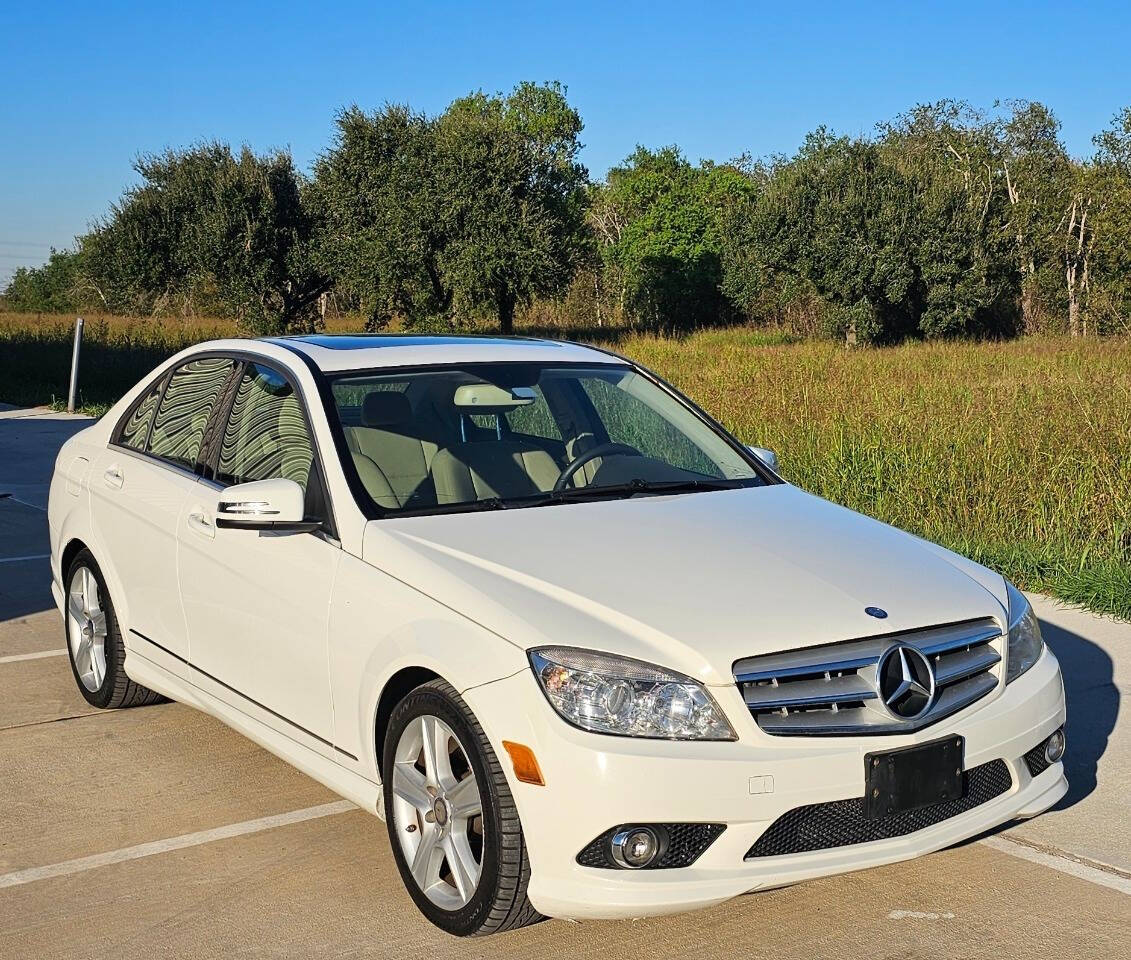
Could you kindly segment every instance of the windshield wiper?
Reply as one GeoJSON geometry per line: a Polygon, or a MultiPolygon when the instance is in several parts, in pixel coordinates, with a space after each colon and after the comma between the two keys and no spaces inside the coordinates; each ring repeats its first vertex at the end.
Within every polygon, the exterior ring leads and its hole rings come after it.
{"type": "Polygon", "coordinates": [[[737,480],[718,479],[662,481],[649,481],[638,478],[634,478],[626,483],[569,488],[548,493],[536,505],[546,505],[564,502],[627,498],[642,494],[654,494],[713,491],[739,488],[745,485],[743,481],[737,480]]]}
{"type": "Polygon", "coordinates": [[[735,489],[748,485],[746,481],[708,478],[702,480],[650,481],[636,478],[623,484],[590,486],[506,499],[495,496],[471,501],[398,510],[393,516],[415,516],[514,509],[526,507],[538,507],[563,503],[628,498],[638,495],[656,495],[668,493],[695,492],[735,489]]]}
{"type": "Polygon", "coordinates": [[[410,516],[424,516],[453,513],[472,512],[509,509],[513,504],[496,496],[477,500],[401,509],[390,515],[395,517],[410,516]]]}

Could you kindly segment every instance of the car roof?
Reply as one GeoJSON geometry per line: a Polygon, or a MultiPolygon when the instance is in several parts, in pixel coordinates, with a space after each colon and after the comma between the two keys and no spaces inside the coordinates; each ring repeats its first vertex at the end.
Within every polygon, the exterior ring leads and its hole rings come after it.
{"type": "Polygon", "coordinates": [[[396,334],[318,334],[273,338],[266,338],[268,342],[303,353],[322,371],[329,372],[378,368],[448,364],[508,362],[605,364],[625,362],[620,358],[595,348],[569,342],[538,338],[431,334],[406,335],[396,334]]]}

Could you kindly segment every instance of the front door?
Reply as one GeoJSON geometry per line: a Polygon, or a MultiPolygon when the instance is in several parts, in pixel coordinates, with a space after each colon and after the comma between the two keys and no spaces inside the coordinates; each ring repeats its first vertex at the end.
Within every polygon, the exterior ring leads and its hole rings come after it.
{"type": "Polygon", "coordinates": [[[179,528],[180,591],[188,627],[192,665],[226,688],[216,694],[286,734],[306,733],[328,745],[332,737],[332,708],[329,684],[327,629],[331,591],[342,550],[322,533],[277,533],[216,527],[216,507],[227,485],[280,477],[295,480],[307,491],[308,516],[325,510],[312,439],[302,403],[287,379],[264,364],[247,363],[242,372],[212,465],[213,482],[203,482],[187,504],[179,528]],[[255,713],[254,707],[264,708],[269,716],[255,713]]]}

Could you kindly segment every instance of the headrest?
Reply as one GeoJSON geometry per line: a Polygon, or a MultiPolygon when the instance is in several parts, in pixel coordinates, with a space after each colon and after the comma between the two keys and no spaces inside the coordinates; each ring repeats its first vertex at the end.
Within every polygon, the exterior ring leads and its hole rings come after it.
{"type": "Polygon", "coordinates": [[[367,394],[363,402],[361,413],[361,422],[364,427],[378,428],[402,424],[411,419],[411,407],[406,396],[398,391],[378,390],[367,394]]]}

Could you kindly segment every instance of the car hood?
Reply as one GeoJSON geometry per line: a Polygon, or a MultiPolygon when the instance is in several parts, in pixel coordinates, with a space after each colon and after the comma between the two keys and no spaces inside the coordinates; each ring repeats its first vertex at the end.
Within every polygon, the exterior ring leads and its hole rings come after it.
{"type": "Polygon", "coordinates": [[[367,524],[363,554],[370,563],[523,648],[559,644],[602,650],[661,664],[711,684],[731,684],[733,661],[749,656],[987,616],[1005,619],[1003,578],[941,548],[785,484],[764,487],[506,510],[386,519],[367,524]],[[889,614],[880,621],[864,612],[871,605],[889,614]]]}

